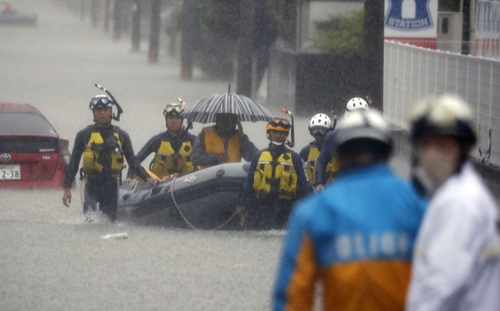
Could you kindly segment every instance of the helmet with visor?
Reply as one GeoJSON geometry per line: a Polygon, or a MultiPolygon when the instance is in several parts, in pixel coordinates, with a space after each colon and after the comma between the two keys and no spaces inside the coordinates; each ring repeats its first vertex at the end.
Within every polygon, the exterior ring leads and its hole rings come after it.
{"type": "Polygon", "coordinates": [[[309,131],[312,136],[317,136],[319,135],[324,136],[330,131],[333,129],[333,125],[331,119],[325,114],[320,113],[315,115],[314,115],[311,119],[308,127],[309,131]]]}
{"type": "Polygon", "coordinates": [[[89,106],[89,109],[92,110],[100,108],[110,108],[112,107],[114,103],[112,99],[109,96],[105,95],[97,95],[91,99],[89,106]]]}
{"type": "Polygon", "coordinates": [[[163,111],[163,113],[165,117],[170,116],[181,116],[181,113],[184,112],[185,108],[186,108],[185,105],[178,103],[170,103],[169,105],[168,103],[163,111]]]}
{"type": "Polygon", "coordinates": [[[274,117],[267,124],[266,128],[266,132],[268,133],[273,130],[275,131],[279,131],[289,133],[291,127],[290,122],[286,119],[274,117]]]}
{"type": "Polygon", "coordinates": [[[369,106],[367,102],[363,98],[359,97],[354,97],[347,102],[345,109],[344,117],[348,117],[355,111],[360,109],[363,110],[368,110],[369,106]]]}
{"type": "Polygon", "coordinates": [[[476,134],[473,123],[472,110],[465,101],[454,95],[447,94],[436,97],[431,97],[417,102],[412,108],[409,113],[409,118],[411,123],[410,138],[414,143],[427,136],[434,135],[451,135],[457,137],[459,141],[464,144],[471,145],[476,142],[476,134]]]}
{"type": "Polygon", "coordinates": [[[346,157],[354,156],[366,152],[374,154],[388,155],[392,152],[393,144],[390,127],[378,110],[357,110],[348,118],[343,118],[339,124],[336,134],[333,141],[335,149],[339,155],[346,157]]]}

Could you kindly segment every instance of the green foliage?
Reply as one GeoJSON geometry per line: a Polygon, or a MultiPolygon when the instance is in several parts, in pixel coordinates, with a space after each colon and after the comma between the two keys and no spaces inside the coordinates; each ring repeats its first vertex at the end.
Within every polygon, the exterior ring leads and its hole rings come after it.
{"type": "Polygon", "coordinates": [[[447,11],[460,12],[460,3],[462,2],[455,0],[439,0],[438,3],[438,11],[447,11]]]}
{"type": "Polygon", "coordinates": [[[319,33],[318,37],[314,41],[314,48],[325,49],[333,52],[342,53],[348,52],[361,53],[363,46],[363,24],[364,10],[356,10],[342,16],[333,18],[327,21],[315,22],[319,33]]]}

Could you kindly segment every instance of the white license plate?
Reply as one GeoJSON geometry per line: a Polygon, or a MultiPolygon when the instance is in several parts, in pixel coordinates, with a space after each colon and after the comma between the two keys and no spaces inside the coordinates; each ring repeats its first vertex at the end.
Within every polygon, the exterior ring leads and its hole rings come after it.
{"type": "Polygon", "coordinates": [[[0,165],[0,180],[20,180],[21,178],[21,172],[20,165],[18,164],[15,164],[11,165],[0,165]]]}

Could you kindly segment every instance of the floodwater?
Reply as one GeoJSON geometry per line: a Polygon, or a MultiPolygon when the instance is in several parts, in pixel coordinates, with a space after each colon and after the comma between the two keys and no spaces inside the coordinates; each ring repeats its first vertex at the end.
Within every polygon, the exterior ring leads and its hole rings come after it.
{"type": "MultiPolygon", "coordinates": [[[[270,308],[270,296],[284,232],[280,231],[254,232],[199,231],[133,224],[126,219],[119,219],[114,225],[103,221],[84,223],[81,207],[78,181],[70,209],[62,205],[62,190],[22,190],[0,189],[0,310],[265,310],[270,308]],[[129,239],[102,239],[105,234],[128,232],[129,239]]],[[[193,81],[180,81],[179,57],[169,58],[166,44],[162,41],[159,64],[147,63],[147,42],[143,40],[140,53],[130,53],[130,39],[125,34],[120,41],[113,41],[110,33],[104,33],[102,25],[92,28],[88,19],[81,19],[53,0],[18,0],[11,1],[17,11],[38,13],[38,27],[0,27],[0,101],[29,103],[38,107],[51,122],[62,137],[70,139],[71,146],[77,132],[93,121],[88,106],[91,97],[101,93],[93,84],[98,83],[109,89],[125,111],[118,124],[130,134],[136,152],[153,135],[164,130],[162,111],[164,106],[179,96],[189,104],[206,95],[227,92],[228,81],[211,81],[196,70],[193,81]]],[[[244,123],[244,130],[260,149],[266,146],[265,123],[244,123]]],[[[295,152],[310,141],[306,118],[297,118],[295,152]]],[[[196,123],[193,133],[197,134],[202,126],[196,123]]]]}

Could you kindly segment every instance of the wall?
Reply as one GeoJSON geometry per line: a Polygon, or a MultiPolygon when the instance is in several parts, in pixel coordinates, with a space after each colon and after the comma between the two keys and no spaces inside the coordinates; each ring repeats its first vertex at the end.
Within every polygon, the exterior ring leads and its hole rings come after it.
{"type": "Polygon", "coordinates": [[[476,130],[478,137],[478,142],[471,155],[477,163],[482,163],[481,172],[492,188],[500,189],[500,73],[500,61],[496,60],[420,48],[403,44],[386,41],[384,45],[384,116],[394,124],[403,129],[407,129],[406,117],[409,106],[417,100],[428,95],[444,93],[453,93],[462,97],[470,104],[475,116],[476,130]]]}

